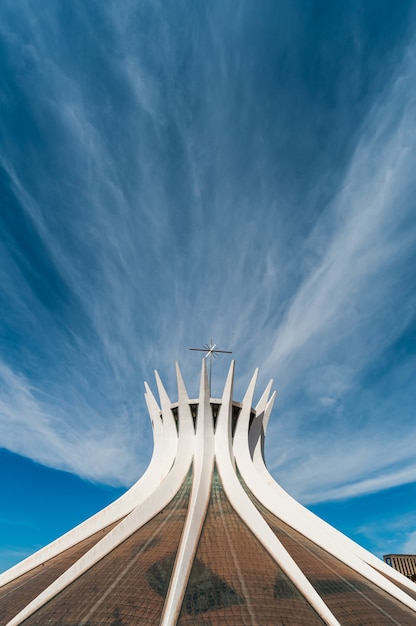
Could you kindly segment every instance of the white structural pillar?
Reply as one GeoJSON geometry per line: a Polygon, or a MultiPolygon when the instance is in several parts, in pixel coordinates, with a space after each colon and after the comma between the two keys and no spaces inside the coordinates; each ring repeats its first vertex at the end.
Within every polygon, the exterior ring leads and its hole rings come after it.
{"type": "MultiPolygon", "coordinates": [[[[155,375],[159,398],[158,402],[147,384],[145,396],[153,428],[154,450],[148,470],[130,490],[107,508],[0,576],[0,588],[60,554],[113,523],[113,528],[11,619],[6,626],[18,626],[61,592],[169,505],[192,471],[192,483],[187,512],[161,615],[160,626],[173,626],[177,623],[206,517],[211,494],[214,463],[216,464],[224,493],[235,512],[323,622],[329,626],[339,626],[340,622],[302,570],[302,563],[296,561],[280,541],[257,505],[256,500],[276,518],[308,539],[370,583],[415,613],[416,624],[416,602],[411,582],[313,514],[288,495],[274,480],[266,468],[264,457],[264,437],[276,394],[271,394],[272,380],[267,386],[256,407],[252,406],[257,376],[256,369],[241,404],[233,402],[234,362],[230,366],[221,400],[211,399],[206,367],[203,359],[198,400],[189,398],[178,364],[176,370],[178,402],[172,403],[156,371],[155,375]],[[213,415],[213,404],[220,405],[216,425],[213,415]],[[237,408],[239,412],[234,433],[233,421],[237,408]],[[197,416],[191,414],[197,406],[197,416]]],[[[103,589],[102,594],[77,622],[81,625],[87,625],[110,589],[103,589]]],[[[254,613],[251,617],[252,625],[257,623],[254,613]]]]}

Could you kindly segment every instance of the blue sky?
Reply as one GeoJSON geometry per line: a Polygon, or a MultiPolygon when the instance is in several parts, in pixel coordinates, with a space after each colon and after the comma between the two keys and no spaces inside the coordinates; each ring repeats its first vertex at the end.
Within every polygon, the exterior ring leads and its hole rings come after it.
{"type": "MultiPolygon", "coordinates": [[[[255,367],[260,366],[259,393],[271,377],[279,393],[269,428],[266,452],[269,469],[289,492],[377,554],[416,550],[415,376],[416,372],[416,152],[416,16],[413,2],[288,0],[134,1],[5,0],[0,7],[0,462],[1,466],[0,569],[8,567],[115,498],[144,472],[151,455],[152,437],[143,397],[143,379],[153,384],[153,368],[158,370],[175,400],[174,360],[180,361],[190,394],[196,396],[200,361],[188,348],[213,339],[222,348],[232,350],[237,363],[236,400],[241,397],[255,367]]],[[[215,360],[212,394],[220,395],[229,358],[215,360]]]]}

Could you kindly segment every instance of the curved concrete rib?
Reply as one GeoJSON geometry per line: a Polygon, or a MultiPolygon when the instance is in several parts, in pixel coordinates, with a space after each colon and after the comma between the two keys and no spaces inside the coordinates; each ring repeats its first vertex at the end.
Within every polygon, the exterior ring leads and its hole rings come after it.
{"type": "Polygon", "coordinates": [[[177,437],[172,438],[171,433],[172,428],[166,428],[160,417],[160,410],[154,397],[147,384],[145,383],[146,392],[145,397],[153,428],[154,442],[153,454],[149,465],[142,477],[123,495],[105,508],[32,555],[0,575],[0,587],[56,556],[80,542],[126,516],[147,497],[148,493],[154,491],[167,474],[175,459],[177,444],[177,437]]]}
{"type": "MultiPolygon", "coordinates": [[[[346,564],[358,573],[412,609],[416,611],[416,601],[409,596],[372,567],[363,556],[367,551],[319,518],[295,500],[281,487],[272,478],[263,462],[263,455],[257,454],[255,466],[251,457],[248,435],[249,425],[249,412],[243,409],[239,417],[233,443],[233,450],[240,473],[247,486],[253,494],[267,509],[284,522],[302,534],[306,536],[319,546],[346,564]]],[[[367,557],[369,561],[380,560],[368,553],[367,557]]],[[[407,581],[407,585],[411,590],[411,581],[407,581]]],[[[380,561],[380,565],[388,566],[380,561]]]]}
{"type": "Polygon", "coordinates": [[[266,402],[265,406],[261,405],[256,408],[256,416],[254,421],[250,430],[251,440],[250,447],[250,451],[255,467],[257,464],[257,458],[259,458],[259,464],[264,467],[265,461],[264,446],[266,430],[270,415],[273,408],[276,397],[276,392],[273,392],[270,398],[266,402]]]}
{"type": "MultiPolygon", "coordinates": [[[[185,432],[179,440],[175,461],[170,471],[157,488],[152,491],[148,497],[92,548],[42,592],[10,621],[6,626],[17,626],[40,608],[120,544],[167,506],[182,486],[190,469],[194,452],[194,437],[185,432]]],[[[162,407],[163,418],[167,420],[173,418],[171,410],[167,411],[166,398],[163,398],[164,389],[160,388],[162,395],[161,402],[165,407],[165,412],[162,407]]]]}
{"type": "MultiPolygon", "coordinates": [[[[257,499],[273,513],[282,519],[286,508],[292,509],[291,521],[295,520],[299,517],[304,519],[305,524],[300,532],[305,532],[305,527],[310,534],[311,527],[315,529],[319,536],[325,536],[336,551],[341,544],[348,551],[356,556],[384,576],[396,581],[414,593],[414,586],[412,582],[361,546],[307,509],[286,492],[273,478],[266,467],[263,448],[264,437],[276,394],[274,393],[268,402],[263,415],[259,414],[256,418],[263,423],[263,427],[255,429],[255,433],[258,438],[254,443],[255,449],[252,455],[253,465],[263,480],[273,492],[273,499],[270,493],[266,504],[257,494],[257,499]]],[[[256,490],[261,481],[256,476],[256,490]]],[[[314,542],[319,543],[315,536],[314,542]]],[[[292,523],[288,522],[293,527],[297,529],[292,523]]],[[[250,433],[254,430],[252,425],[250,433]]],[[[328,549],[328,543],[324,549],[328,549]]]]}
{"type": "MultiPolygon", "coordinates": [[[[268,400],[271,390],[274,381],[271,378],[255,409],[255,415],[248,434],[250,451],[252,459],[258,448],[263,456],[264,432],[264,413],[268,404],[268,400]]],[[[276,394],[274,392],[273,397],[274,398],[276,394]]]]}
{"type": "MultiPolygon", "coordinates": [[[[215,435],[215,447],[217,465],[224,489],[232,507],[247,526],[320,617],[329,626],[341,626],[337,620],[298,566],[282,545],[249,498],[238,480],[229,451],[229,446],[225,446],[224,442],[230,434],[232,399],[233,373],[234,364],[232,364],[226,382],[215,435]]],[[[253,395],[257,374],[257,370],[254,375],[244,398],[239,418],[246,415],[249,420],[253,395]]]]}
{"type": "MultiPolygon", "coordinates": [[[[17,626],[118,546],[167,506],[183,485],[192,466],[192,486],[187,513],[160,621],[160,626],[174,626],[177,622],[207,511],[211,492],[213,467],[216,460],[219,475],[228,500],[236,513],[327,626],[340,626],[338,621],[275,534],[249,496],[254,496],[267,510],[404,605],[416,612],[416,602],[390,580],[396,581],[402,587],[414,591],[414,584],[305,508],[278,485],[268,471],[264,460],[264,437],[276,394],[270,396],[272,381],[268,384],[253,413],[252,404],[257,376],[256,370],[244,396],[234,435],[232,435],[234,361],[230,366],[221,401],[211,400],[221,404],[214,433],[209,385],[207,380],[206,363],[202,360],[199,401],[189,399],[178,364],[176,368],[178,404],[172,404],[159,376],[155,371],[159,399],[158,404],[147,383],[145,396],[154,431],[154,448],[151,463],[142,478],[117,501],[42,550],[0,576],[1,586],[118,520],[114,528],[20,612],[5,626],[17,626]],[[194,427],[190,405],[198,402],[198,416],[194,427]],[[241,483],[237,469],[246,485],[250,495],[241,483]]],[[[87,611],[78,624],[86,626],[116,580],[87,611]]],[[[133,565],[128,559],[127,569],[133,565]]],[[[252,624],[257,619],[251,614],[252,624]]]]}
{"type": "MultiPolygon", "coordinates": [[[[312,540],[320,545],[319,541],[324,537],[326,544],[321,546],[328,551],[333,551],[334,555],[341,555],[340,547],[343,546],[342,554],[346,553],[357,557],[363,563],[369,565],[372,569],[366,571],[371,575],[372,570],[382,573],[383,578],[388,577],[414,593],[414,583],[361,546],[307,509],[286,492],[273,478],[266,467],[262,447],[259,440],[256,445],[253,457],[253,465],[264,482],[262,483],[258,476],[252,484],[256,489],[261,489],[262,484],[268,486],[274,495],[270,493],[266,496],[267,500],[260,498],[260,494],[256,495],[260,502],[273,513],[285,521],[283,515],[287,512],[292,522],[286,522],[294,528],[299,529],[292,523],[298,519],[303,520],[303,524],[299,531],[303,533],[307,532],[312,540]],[[314,532],[314,537],[310,534],[314,532]]],[[[275,394],[273,394],[265,410],[264,419],[267,425],[275,398],[275,394]]],[[[263,427],[263,437],[267,427],[263,427]]],[[[411,603],[413,609],[413,599],[411,603]]]]}
{"type": "MultiPolygon", "coordinates": [[[[193,472],[193,482],[190,501],[186,520],[172,574],[160,624],[162,626],[174,626],[177,622],[197,547],[202,527],[205,519],[210,497],[214,457],[214,441],[213,422],[210,401],[210,394],[205,359],[202,364],[197,424],[195,439],[195,448],[197,452],[194,457],[193,472]]],[[[179,410],[180,420],[182,410],[189,410],[189,399],[185,405],[180,399],[179,410]]],[[[178,375],[178,389],[181,380],[178,375]]]]}

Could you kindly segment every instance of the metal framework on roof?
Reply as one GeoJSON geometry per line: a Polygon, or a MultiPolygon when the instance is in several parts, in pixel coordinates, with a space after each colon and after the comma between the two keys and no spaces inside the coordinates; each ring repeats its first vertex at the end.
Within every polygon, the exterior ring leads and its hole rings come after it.
{"type": "Polygon", "coordinates": [[[172,403],[157,373],[158,402],[147,384],[145,396],[154,432],[154,452],[147,471],[135,485],[114,503],[0,576],[0,624],[7,626],[38,626],[46,624],[60,626],[128,625],[141,624],[172,626],[177,624],[222,625],[349,625],[398,624],[402,626],[416,624],[416,588],[413,583],[299,504],[276,483],[265,466],[264,437],[275,397],[270,381],[256,407],[252,406],[257,369],[240,404],[233,400],[234,362],[230,367],[221,399],[211,399],[205,359],[202,363],[199,399],[189,399],[178,364],[176,372],[179,401],[172,403]]]}

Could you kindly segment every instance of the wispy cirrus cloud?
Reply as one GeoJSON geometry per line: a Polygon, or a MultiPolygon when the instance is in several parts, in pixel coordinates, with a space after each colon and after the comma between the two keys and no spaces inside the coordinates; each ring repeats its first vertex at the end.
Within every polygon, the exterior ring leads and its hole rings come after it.
{"type": "MultiPolygon", "coordinates": [[[[129,484],[145,466],[152,445],[140,384],[157,367],[174,397],[173,361],[179,357],[192,395],[197,393],[199,364],[186,348],[210,338],[233,352],[238,362],[236,393],[241,395],[255,366],[261,365],[261,386],[268,376],[276,378],[279,395],[268,438],[268,461],[273,471],[293,493],[311,502],[366,493],[415,479],[409,442],[413,433],[411,389],[403,383],[414,375],[413,352],[399,347],[414,325],[414,144],[415,78],[411,61],[415,34],[391,34],[389,54],[376,43],[364,60],[365,24],[345,13],[337,26],[314,21],[319,37],[307,37],[310,13],[269,15],[270,8],[253,10],[242,2],[236,11],[218,2],[210,8],[173,9],[161,4],[110,3],[103,9],[93,3],[61,15],[64,6],[51,4],[43,22],[31,2],[19,4],[19,15],[9,6],[1,26],[11,86],[5,93],[0,159],[8,201],[7,237],[2,240],[2,301],[8,305],[2,332],[1,445],[54,467],[64,468],[86,477],[115,484],[129,484]],[[333,31],[351,54],[341,55],[333,31]]],[[[214,393],[219,395],[227,360],[214,363],[214,393]]]]}
{"type": "MultiPolygon", "coordinates": [[[[296,423],[291,425],[295,432],[286,444],[291,451],[283,456],[283,466],[289,456],[297,470],[287,482],[307,500],[343,498],[386,488],[416,479],[416,467],[410,443],[415,435],[408,393],[395,389],[385,380],[374,381],[376,368],[385,368],[389,358],[394,360],[395,346],[414,325],[415,300],[412,286],[415,280],[414,265],[415,222],[413,218],[415,185],[412,173],[415,165],[415,139],[414,126],[415,100],[414,79],[409,50],[392,83],[372,109],[361,129],[361,137],[337,194],[327,211],[317,223],[305,247],[313,258],[312,267],[288,304],[266,367],[282,370],[283,390],[291,400],[283,401],[283,408],[296,423]],[[305,429],[310,440],[302,441],[297,428],[305,429]]],[[[401,354],[401,381],[408,380],[414,370],[414,360],[411,355],[401,354]]]]}
{"type": "Polygon", "coordinates": [[[35,388],[28,380],[18,375],[1,362],[0,367],[0,388],[1,392],[0,411],[0,437],[2,446],[43,464],[77,473],[86,478],[114,484],[129,481],[133,481],[139,471],[144,469],[145,463],[140,467],[129,440],[131,436],[131,425],[119,414],[113,428],[109,431],[105,422],[93,406],[84,403],[75,395],[64,399],[35,388]],[[67,420],[73,409],[77,411],[72,420],[67,420]]]}

